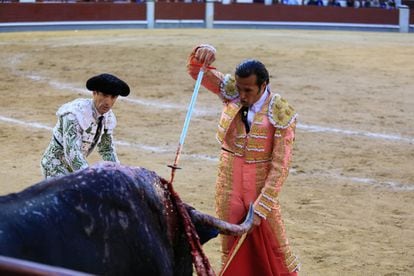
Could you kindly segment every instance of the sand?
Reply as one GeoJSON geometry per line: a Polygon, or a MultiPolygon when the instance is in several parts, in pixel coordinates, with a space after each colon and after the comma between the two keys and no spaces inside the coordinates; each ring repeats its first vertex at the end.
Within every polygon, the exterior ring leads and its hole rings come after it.
{"type": "MultiPolygon", "coordinates": [[[[104,72],[113,73],[128,82],[133,91],[127,99],[119,99],[114,108],[118,121],[115,135],[119,157],[122,163],[154,170],[162,177],[169,178],[170,170],[166,165],[173,162],[186,111],[195,82],[186,74],[186,59],[193,46],[200,43],[212,43],[218,50],[215,66],[223,72],[232,73],[237,63],[246,58],[258,58],[266,64],[271,74],[271,87],[289,101],[300,114],[291,172],[281,193],[282,211],[291,245],[302,261],[301,275],[414,275],[414,36],[410,34],[332,31],[167,29],[163,30],[118,30],[0,33],[0,153],[2,164],[0,171],[0,195],[19,191],[41,180],[39,160],[51,137],[51,129],[56,121],[55,112],[61,104],[79,97],[91,97],[84,84],[90,76],[104,72]]],[[[182,169],[177,172],[174,186],[183,199],[206,213],[214,214],[214,187],[219,146],[214,138],[222,103],[202,87],[180,161],[182,169]]],[[[218,238],[203,246],[214,267],[218,272],[220,254],[218,238]]],[[[88,158],[91,164],[101,160],[96,153],[88,158]]]]}

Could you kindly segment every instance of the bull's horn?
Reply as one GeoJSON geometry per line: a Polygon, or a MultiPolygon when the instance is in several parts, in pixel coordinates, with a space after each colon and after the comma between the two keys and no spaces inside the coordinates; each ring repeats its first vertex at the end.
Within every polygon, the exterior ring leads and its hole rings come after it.
{"type": "Polygon", "coordinates": [[[218,229],[221,234],[237,236],[240,236],[247,232],[251,229],[253,225],[254,211],[253,205],[251,204],[247,215],[244,222],[241,224],[232,224],[207,214],[202,213],[198,211],[189,205],[185,204],[186,207],[193,221],[194,222],[199,223],[203,225],[207,225],[218,229]]]}

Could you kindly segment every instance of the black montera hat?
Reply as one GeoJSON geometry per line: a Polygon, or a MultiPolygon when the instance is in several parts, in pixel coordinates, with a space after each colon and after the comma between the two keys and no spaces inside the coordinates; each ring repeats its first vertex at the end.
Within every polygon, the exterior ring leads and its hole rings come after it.
{"type": "Polygon", "coordinates": [[[115,76],[107,73],[105,73],[90,78],[86,83],[87,90],[101,92],[107,94],[118,96],[119,95],[124,97],[129,95],[130,91],[129,85],[115,76]]]}

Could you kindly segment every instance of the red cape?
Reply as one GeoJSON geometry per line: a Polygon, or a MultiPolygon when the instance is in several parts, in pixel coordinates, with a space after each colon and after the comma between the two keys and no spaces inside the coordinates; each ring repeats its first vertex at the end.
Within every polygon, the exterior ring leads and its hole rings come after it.
{"type": "MultiPolygon", "coordinates": [[[[270,229],[270,227],[266,221],[262,221],[261,225],[257,227],[248,235],[243,243],[223,274],[223,276],[235,276],[233,275],[242,276],[284,276],[286,275],[293,276],[297,275],[297,272],[289,272],[284,262],[284,255],[278,250],[279,246],[270,229]]],[[[237,239],[229,255],[230,257],[237,244],[237,239]]]]}

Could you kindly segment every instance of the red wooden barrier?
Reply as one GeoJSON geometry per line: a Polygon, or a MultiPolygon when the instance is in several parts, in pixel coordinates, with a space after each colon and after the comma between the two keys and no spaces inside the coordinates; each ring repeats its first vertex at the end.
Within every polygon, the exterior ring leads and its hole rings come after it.
{"type": "Polygon", "coordinates": [[[123,20],[146,20],[146,4],[126,3],[99,3],[89,2],[87,3],[0,3],[0,22],[36,22],[59,21],[80,21],[123,20]]]}
{"type": "MultiPolygon", "coordinates": [[[[302,6],[273,5],[267,6],[259,3],[249,4],[238,4],[224,5],[220,3],[214,3],[214,20],[227,21],[259,21],[302,22],[341,23],[398,25],[399,10],[395,9],[390,10],[378,8],[352,8],[330,7],[302,6]]],[[[146,3],[130,3],[88,2],[86,3],[0,3],[0,22],[33,22],[68,21],[89,21],[146,20],[146,3]]],[[[205,3],[161,2],[155,2],[155,19],[178,20],[204,20],[205,14],[205,3]]],[[[410,10],[410,24],[414,24],[414,10],[410,10]]]]}
{"type": "Polygon", "coordinates": [[[229,5],[215,4],[215,20],[231,20],[254,21],[271,21],[294,22],[316,22],[345,23],[368,24],[389,24],[398,25],[398,19],[399,17],[398,10],[389,10],[377,8],[354,8],[332,7],[304,6],[298,6],[276,5],[266,6],[262,4],[235,4],[229,5]]]}

